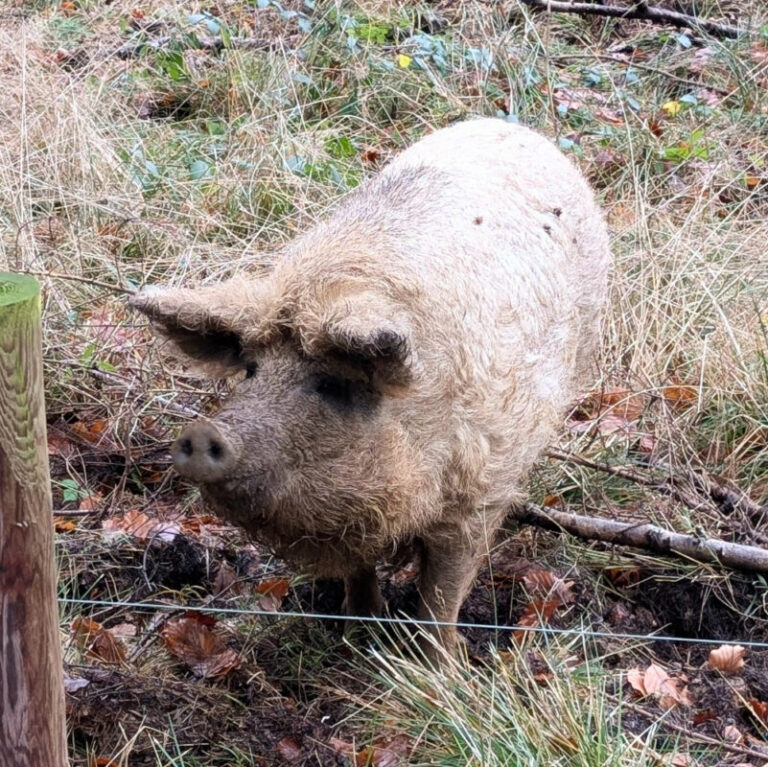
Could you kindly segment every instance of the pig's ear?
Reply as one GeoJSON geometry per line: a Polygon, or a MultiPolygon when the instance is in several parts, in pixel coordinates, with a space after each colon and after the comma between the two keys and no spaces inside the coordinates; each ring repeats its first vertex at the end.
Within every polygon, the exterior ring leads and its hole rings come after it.
{"type": "Polygon", "coordinates": [[[398,318],[383,318],[376,315],[351,313],[324,323],[324,333],[329,351],[337,352],[371,365],[383,382],[393,384],[407,384],[412,376],[412,347],[410,333],[405,323],[398,318]]]}
{"type": "Polygon", "coordinates": [[[142,290],[129,300],[130,305],[150,318],[160,333],[171,341],[184,354],[211,374],[226,374],[244,366],[242,355],[244,332],[255,324],[252,314],[247,309],[255,310],[248,294],[248,284],[240,280],[236,282],[225,282],[207,287],[185,289],[149,287],[142,290]]]}

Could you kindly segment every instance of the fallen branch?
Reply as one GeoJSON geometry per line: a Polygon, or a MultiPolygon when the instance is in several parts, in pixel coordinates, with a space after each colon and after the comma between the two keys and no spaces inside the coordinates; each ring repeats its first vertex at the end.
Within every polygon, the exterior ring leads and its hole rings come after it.
{"type": "Polygon", "coordinates": [[[520,507],[514,507],[509,516],[519,522],[554,531],[564,531],[585,539],[635,547],[662,554],[674,554],[696,562],[713,563],[749,572],[768,572],[768,550],[755,547],[677,533],[646,523],[627,523],[611,520],[574,514],[549,508],[545,509],[531,504],[520,507]]]}
{"type": "Polygon", "coordinates": [[[696,31],[704,31],[713,36],[734,39],[743,35],[745,30],[732,26],[698,18],[698,17],[669,9],[650,6],[645,2],[634,2],[628,6],[601,5],[584,2],[568,2],[564,0],[519,0],[525,5],[535,9],[550,12],[562,12],[589,15],[598,15],[626,19],[642,20],[660,24],[671,24],[678,27],[686,27],[696,31]]]}
{"type": "Polygon", "coordinates": [[[716,505],[721,513],[728,515],[735,510],[741,511],[756,525],[763,526],[768,520],[768,506],[762,506],[748,497],[743,491],[729,487],[725,483],[689,470],[684,478],[674,477],[668,467],[663,467],[669,474],[661,480],[644,475],[629,467],[619,467],[593,461],[578,455],[552,448],[545,452],[547,456],[561,461],[607,473],[650,488],[679,501],[693,510],[701,509],[703,497],[716,505]],[[691,494],[691,488],[701,495],[691,494]],[[685,487],[686,481],[690,487],[685,487]]]}

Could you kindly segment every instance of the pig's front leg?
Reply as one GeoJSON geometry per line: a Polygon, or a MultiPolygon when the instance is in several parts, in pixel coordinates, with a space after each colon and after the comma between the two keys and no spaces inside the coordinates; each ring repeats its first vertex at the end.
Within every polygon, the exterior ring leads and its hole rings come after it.
{"type": "Polygon", "coordinates": [[[379,587],[374,565],[360,564],[345,577],[345,602],[346,614],[350,616],[377,616],[383,613],[383,601],[379,587]]]}
{"type": "MultiPolygon", "coordinates": [[[[425,537],[424,553],[421,567],[419,620],[457,623],[460,607],[470,590],[477,571],[479,560],[487,548],[486,536],[481,533],[476,537],[463,530],[442,527],[438,530],[429,532],[425,537]]],[[[437,639],[439,644],[450,654],[456,651],[460,636],[454,626],[425,627],[437,639]]],[[[440,661],[440,651],[427,640],[422,647],[428,660],[434,663],[440,661]]]]}

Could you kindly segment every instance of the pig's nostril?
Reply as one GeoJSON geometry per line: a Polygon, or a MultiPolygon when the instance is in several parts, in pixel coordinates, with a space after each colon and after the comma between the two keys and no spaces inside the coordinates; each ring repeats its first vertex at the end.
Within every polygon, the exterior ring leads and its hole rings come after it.
{"type": "Polygon", "coordinates": [[[192,442],[189,438],[179,440],[179,448],[182,453],[187,456],[191,456],[193,452],[193,447],[192,442]]]}
{"type": "Polygon", "coordinates": [[[223,454],[223,449],[220,443],[212,440],[210,443],[208,451],[210,456],[215,460],[217,460],[221,458],[223,454]]]}

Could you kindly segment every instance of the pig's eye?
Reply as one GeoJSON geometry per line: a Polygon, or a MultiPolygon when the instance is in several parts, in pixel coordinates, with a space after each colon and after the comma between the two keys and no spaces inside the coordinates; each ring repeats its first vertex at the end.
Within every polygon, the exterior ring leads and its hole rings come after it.
{"type": "Polygon", "coordinates": [[[347,405],[351,403],[352,397],[351,381],[335,376],[323,374],[317,377],[314,385],[315,391],[325,399],[337,405],[347,405]]]}
{"type": "Polygon", "coordinates": [[[255,362],[251,362],[246,365],[245,372],[245,379],[253,378],[256,372],[257,366],[255,362]]]}

